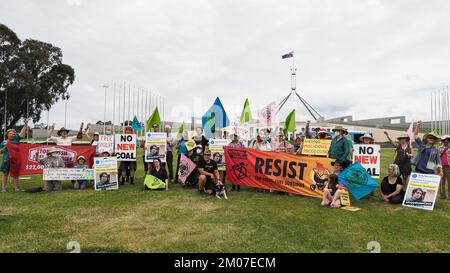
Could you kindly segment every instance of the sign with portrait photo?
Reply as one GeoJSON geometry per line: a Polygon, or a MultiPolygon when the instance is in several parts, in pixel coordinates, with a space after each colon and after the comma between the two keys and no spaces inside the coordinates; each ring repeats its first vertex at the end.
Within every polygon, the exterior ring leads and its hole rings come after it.
{"type": "Polygon", "coordinates": [[[95,190],[118,190],[118,179],[117,158],[115,157],[94,157],[94,180],[95,190]]]}
{"type": "Polygon", "coordinates": [[[217,164],[219,172],[220,171],[225,171],[226,169],[224,151],[224,147],[229,145],[231,141],[230,139],[210,139],[209,146],[210,151],[211,151],[212,158],[217,164]]]}
{"type": "Polygon", "coordinates": [[[403,202],[403,206],[421,209],[428,210],[433,210],[437,196],[439,188],[441,176],[429,174],[412,173],[408,185],[403,202]]]}
{"type": "Polygon", "coordinates": [[[146,132],[145,149],[145,162],[152,162],[156,159],[160,159],[162,163],[166,162],[167,137],[167,133],[164,133],[146,132]]]}

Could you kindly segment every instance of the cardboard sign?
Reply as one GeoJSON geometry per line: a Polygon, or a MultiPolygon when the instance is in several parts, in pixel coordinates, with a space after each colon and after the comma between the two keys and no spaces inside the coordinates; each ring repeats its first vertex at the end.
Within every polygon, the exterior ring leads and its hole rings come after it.
{"type": "Polygon", "coordinates": [[[114,135],[101,135],[100,134],[98,143],[97,148],[98,153],[107,152],[112,155],[114,152],[114,135]]]}
{"type": "Polygon", "coordinates": [[[369,175],[373,178],[380,178],[380,172],[381,158],[380,145],[354,145],[353,162],[359,162],[367,171],[369,175]]]}
{"type": "Polygon", "coordinates": [[[115,157],[104,157],[106,158],[98,157],[94,157],[94,180],[95,190],[118,190],[118,179],[117,158],[115,157]]]}
{"type": "Polygon", "coordinates": [[[421,209],[428,210],[433,210],[437,196],[440,183],[441,177],[437,175],[414,173],[412,173],[410,178],[404,200],[403,201],[403,206],[421,209]]]}
{"type": "Polygon", "coordinates": [[[327,156],[331,144],[331,140],[325,139],[305,139],[303,144],[302,153],[304,155],[325,156],[327,156]]]}
{"type": "Polygon", "coordinates": [[[212,158],[217,164],[218,170],[221,171],[225,171],[226,169],[225,159],[224,152],[224,147],[227,146],[231,143],[231,139],[210,139],[209,146],[209,148],[211,152],[212,158]]]}
{"type": "Polygon", "coordinates": [[[136,134],[118,134],[116,135],[115,136],[115,154],[119,162],[120,161],[136,161],[137,159],[137,138],[136,134]]]}
{"type": "Polygon", "coordinates": [[[350,196],[348,191],[344,188],[341,188],[340,191],[340,197],[341,205],[344,206],[351,206],[350,200],[350,196]]]}
{"type": "Polygon", "coordinates": [[[167,137],[167,133],[164,133],[146,132],[145,153],[145,162],[152,162],[157,158],[161,160],[161,162],[166,162],[167,137]]]}
{"type": "Polygon", "coordinates": [[[65,180],[63,181],[72,180],[94,180],[94,170],[92,169],[88,169],[66,168],[52,168],[50,169],[43,169],[43,180],[65,180]]]}
{"type": "Polygon", "coordinates": [[[354,212],[357,211],[361,210],[361,208],[359,208],[351,206],[343,206],[345,207],[341,207],[341,209],[354,212]]]}

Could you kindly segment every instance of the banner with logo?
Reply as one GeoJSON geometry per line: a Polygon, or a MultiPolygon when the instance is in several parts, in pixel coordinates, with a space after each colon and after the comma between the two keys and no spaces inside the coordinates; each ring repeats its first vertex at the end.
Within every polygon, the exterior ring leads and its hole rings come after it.
{"type": "Polygon", "coordinates": [[[43,180],[65,180],[63,181],[72,180],[94,180],[94,170],[92,169],[88,169],[66,168],[51,168],[49,169],[43,169],[43,180]]]}
{"type": "Polygon", "coordinates": [[[166,157],[167,135],[168,134],[164,133],[146,132],[145,153],[145,162],[152,162],[157,158],[161,160],[161,162],[166,162],[166,157]]]}
{"type": "Polygon", "coordinates": [[[292,154],[263,151],[245,148],[224,147],[227,169],[227,179],[234,184],[245,185],[252,187],[267,189],[314,197],[321,198],[329,175],[333,169],[331,163],[335,161],[329,158],[305,156],[297,156],[292,154]]]}
{"type": "Polygon", "coordinates": [[[144,189],[155,190],[159,190],[163,189],[168,190],[168,184],[156,177],[151,175],[147,175],[145,178],[144,183],[144,189]]]}
{"type": "Polygon", "coordinates": [[[92,166],[92,160],[95,155],[95,146],[61,146],[37,144],[15,143],[8,142],[7,147],[10,159],[10,174],[15,177],[17,176],[37,174],[42,174],[44,169],[43,165],[36,160],[36,154],[38,161],[46,157],[48,149],[52,147],[56,148],[57,150],[56,154],[61,157],[67,168],[71,168],[75,166],[77,157],[82,155],[87,159],[86,166],[92,166]]]}
{"type": "Polygon", "coordinates": [[[137,159],[137,138],[136,134],[116,134],[115,137],[114,142],[115,154],[119,162],[120,161],[136,161],[137,159]]]}
{"type": "Polygon", "coordinates": [[[115,157],[94,157],[94,180],[95,190],[118,190],[118,179],[117,158],[115,157]]]}
{"type": "Polygon", "coordinates": [[[114,135],[100,135],[97,147],[97,149],[99,153],[108,152],[111,156],[114,152],[114,135]]]}
{"type": "Polygon", "coordinates": [[[229,139],[210,139],[209,144],[209,148],[211,152],[212,158],[217,164],[219,172],[220,171],[225,171],[226,169],[225,159],[224,152],[224,147],[229,145],[232,141],[229,139]]]}
{"type": "Polygon", "coordinates": [[[192,172],[196,167],[196,164],[189,159],[188,157],[183,154],[181,154],[180,159],[180,163],[178,171],[178,176],[180,180],[184,183],[185,183],[187,178],[192,172]]]}
{"type": "Polygon", "coordinates": [[[440,183],[441,177],[437,175],[428,174],[412,173],[410,178],[405,196],[403,202],[403,206],[410,207],[427,210],[433,210],[437,196],[440,183]]]}
{"type": "Polygon", "coordinates": [[[380,145],[369,145],[357,144],[359,145],[354,145],[353,162],[357,162],[361,164],[367,171],[369,175],[374,178],[380,178],[381,153],[381,149],[380,145]]]}
{"type": "Polygon", "coordinates": [[[342,171],[338,176],[340,184],[345,186],[354,197],[358,200],[366,196],[374,191],[379,185],[370,175],[366,170],[360,163],[356,162],[349,167],[342,171]]]}
{"type": "Polygon", "coordinates": [[[325,139],[305,139],[303,144],[302,153],[304,155],[325,156],[327,156],[331,144],[331,140],[325,139]]]}

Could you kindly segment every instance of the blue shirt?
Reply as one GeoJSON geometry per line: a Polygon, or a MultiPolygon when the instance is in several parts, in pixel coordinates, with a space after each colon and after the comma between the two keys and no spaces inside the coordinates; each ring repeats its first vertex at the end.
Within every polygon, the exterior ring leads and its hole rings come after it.
{"type": "MultiPolygon", "coordinates": [[[[3,160],[5,161],[9,161],[9,154],[7,148],[6,148],[3,155],[3,160]]],[[[16,135],[13,140],[9,141],[12,143],[19,143],[22,138],[18,135],[16,135]]],[[[6,145],[6,141],[2,141],[0,144],[0,148],[4,148],[6,145]]]]}

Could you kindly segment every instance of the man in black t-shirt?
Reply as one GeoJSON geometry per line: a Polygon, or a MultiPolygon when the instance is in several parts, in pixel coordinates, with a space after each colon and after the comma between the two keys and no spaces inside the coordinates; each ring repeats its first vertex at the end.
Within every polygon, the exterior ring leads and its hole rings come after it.
{"type": "Polygon", "coordinates": [[[216,185],[222,185],[222,182],[220,180],[220,176],[218,170],[217,163],[211,159],[211,152],[208,150],[204,152],[203,159],[199,162],[198,167],[200,173],[198,185],[199,193],[213,194],[216,185]]]}

